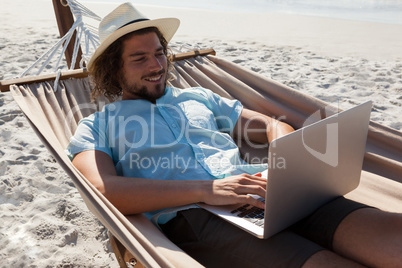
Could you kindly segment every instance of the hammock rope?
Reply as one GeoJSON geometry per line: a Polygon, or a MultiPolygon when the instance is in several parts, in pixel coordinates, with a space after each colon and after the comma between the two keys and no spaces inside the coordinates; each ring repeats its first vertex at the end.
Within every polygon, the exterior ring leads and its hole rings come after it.
{"type": "Polygon", "coordinates": [[[97,28],[84,22],[84,17],[100,21],[102,18],[75,0],[65,0],[66,4],[62,2],[63,6],[67,4],[70,8],[71,12],[74,16],[75,20],[70,30],[55,44],[41,56],[28,68],[18,76],[19,78],[30,74],[34,68],[38,68],[38,71],[33,75],[38,75],[42,73],[45,68],[55,56],[58,50],[62,49],[56,63],[53,67],[53,71],[56,72],[62,68],[61,64],[63,56],[70,42],[74,42],[74,48],[71,63],[69,70],[73,70],[76,62],[81,42],[84,43],[83,47],[85,48],[81,56],[81,59],[79,63],[80,68],[84,68],[84,64],[91,58],[91,47],[94,51],[99,45],[99,37],[97,32],[97,28]],[[75,41],[71,39],[76,31],[76,36],[75,41]]]}

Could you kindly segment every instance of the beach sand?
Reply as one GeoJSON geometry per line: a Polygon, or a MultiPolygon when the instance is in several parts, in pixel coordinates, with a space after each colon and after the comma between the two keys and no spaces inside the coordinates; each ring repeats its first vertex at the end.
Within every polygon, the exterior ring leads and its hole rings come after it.
{"type": "MultiPolygon", "coordinates": [[[[141,10],[151,18],[166,17],[179,17],[183,24],[172,42],[172,48],[188,47],[214,48],[219,56],[308,94],[337,105],[344,109],[371,99],[374,103],[371,119],[375,121],[398,130],[402,130],[402,43],[402,26],[281,14],[255,14],[229,13],[172,8],[160,8],[141,6],[141,10]]],[[[33,132],[10,94],[0,93],[0,247],[1,267],[119,267],[108,243],[107,231],[88,210],[71,181],[33,132]]],[[[26,2],[21,0],[10,1],[0,0],[0,80],[13,78],[24,71],[43,53],[57,41],[58,33],[51,1],[39,0],[26,2]]],[[[101,16],[108,13],[117,4],[91,4],[84,4],[101,16]]]]}

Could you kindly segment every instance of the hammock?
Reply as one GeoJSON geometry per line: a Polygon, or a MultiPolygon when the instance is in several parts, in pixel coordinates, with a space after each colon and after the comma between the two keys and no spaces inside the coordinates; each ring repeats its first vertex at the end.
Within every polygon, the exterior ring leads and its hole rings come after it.
{"type": "MultiPolygon", "coordinates": [[[[127,267],[127,263],[131,265],[151,267],[201,267],[200,263],[193,259],[171,242],[143,215],[124,216],[74,167],[64,151],[77,126],[79,120],[101,109],[108,101],[104,98],[99,98],[93,103],[89,102],[91,89],[85,70],[76,70],[47,75],[39,75],[40,70],[34,77],[4,81],[0,81],[0,89],[4,91],[10,89],[15,100],[36,133],[65,171],[71,178],[90,211],[95,215],[110,232],[112,246],[121,267],[127,267]]],[[[175,80],[171,81],[172,85],[181,88],[200,86],[208,88],[224,97],[239,99],[245,107],[279,118],[286,117],[286,121],[296,129],[302,127],[306,119],[316,111],[321,110],[329,116],[339,111],[322,101],[299,92],[213,55],[213,50],[197,51],[173,56],[175,80]]],[[[371,121],[360,187],[347,195],[348,198],[389,211],[402,212],[402,133],[371,121]]],[[[85,9],[74,5],[75,1],[67,0],[77,20],[73,27],[77,28],[79,33],[77,38],[81,38],[80,32],[84,32],[87,41],[96,47],[97,37],[81,23],[80,13],[75,13],[74,8],[85,9]]],[[[253,157],[265,158],[267,153],[266,149],[255,150],[243,144],[240,148],[243,154],[248,153],[253,157]]],[[[65,38],[57,46],[64,44],[63,52],[73,31],[69,31],[65,38]]],[[[84,61],[88,58],[88,44],[86,46],[84,61]]],[[[84,12],[96,18],[89,10],[84,12]]],[[[77,55],[75,50],[73,59],[77,55]]]]}
{"type": "MultiPolygon", "coordinates": [[[[62,74],[57,91],[54,92],[54,77],[47,81],[25,85],[12,85],[10,89],[14,98],[37,134],[73,181],[89,209],[108,229],[117,239],[119,244],[135,257],[138,262],[149,267],[196,267],[201,266],[171,242],[143,215],[124,216],[78,172],[64,152],[70,138],[74,132],[80,119],[100,109],[107,103],[106,99],[100,98],[94,103],[90,103],[90,86],[88,78],[67,78],[76,75],[85,76],[86,72],[80,70],[62,74]]],[[[328,108],[327,103],[311,97],[215,56],[208,55],[184,59],[178,58],[174,65],[175,80],[171,81],[172,85],[178,87],[200,86],[208,88],[225,97],[239,99],[244,106],[272,116],[286,116],[286,120],[296,128],[301,127],[306,119],[317,110],[326,110],[327,117],[336,112],[336,108],[328,108]]],[[[371,121],[365,157],[360,186],[346,197],[389,211],[402,212],[402,139],[402,133],[371,121]]],[[[253,156],[266,157],[266,149],[254,150],[241,147],[242,152],[250,152],[253,156]]],[[[122,255],[120,250],[114,250],[123,267],[131,257],[122,255]]]]}

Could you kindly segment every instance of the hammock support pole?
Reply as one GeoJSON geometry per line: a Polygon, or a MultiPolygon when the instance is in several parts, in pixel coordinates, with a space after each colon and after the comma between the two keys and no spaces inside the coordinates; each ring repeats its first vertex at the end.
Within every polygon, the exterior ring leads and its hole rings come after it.
{"type": "MultiPolygon", "coordinates": [[[[71,28],[74,22],[74,19],[70,9],[67,5],[62,4],[61,0],[52,0],[59,32],[61,37],[65,35],[71,28]]],[[[74,48],[74,42],[70,42],[65,52],[65,55],[68,66],[70,69],[72,60],[74,48]]],[[[80,47],[77,55],[77,59],[75,63],[74,69],[78,69],[80,68],[79,64],[81,60],[82,52],[80,47]]],[[[75,31],[71,39],[72,40],[76,40],[76,33],[75,31]]]]}

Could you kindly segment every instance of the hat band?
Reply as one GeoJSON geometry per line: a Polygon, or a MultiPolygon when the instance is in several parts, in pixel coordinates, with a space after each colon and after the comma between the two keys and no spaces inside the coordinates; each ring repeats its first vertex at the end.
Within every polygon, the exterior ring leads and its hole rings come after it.
{"type": "Polygon", "coordinates": [[[146,21],[150,19],[142,18],[144,19],[139,19],[131,21],[122,26],[117,29],[119,29],[131,24],[143,21],[146,21]]]}

